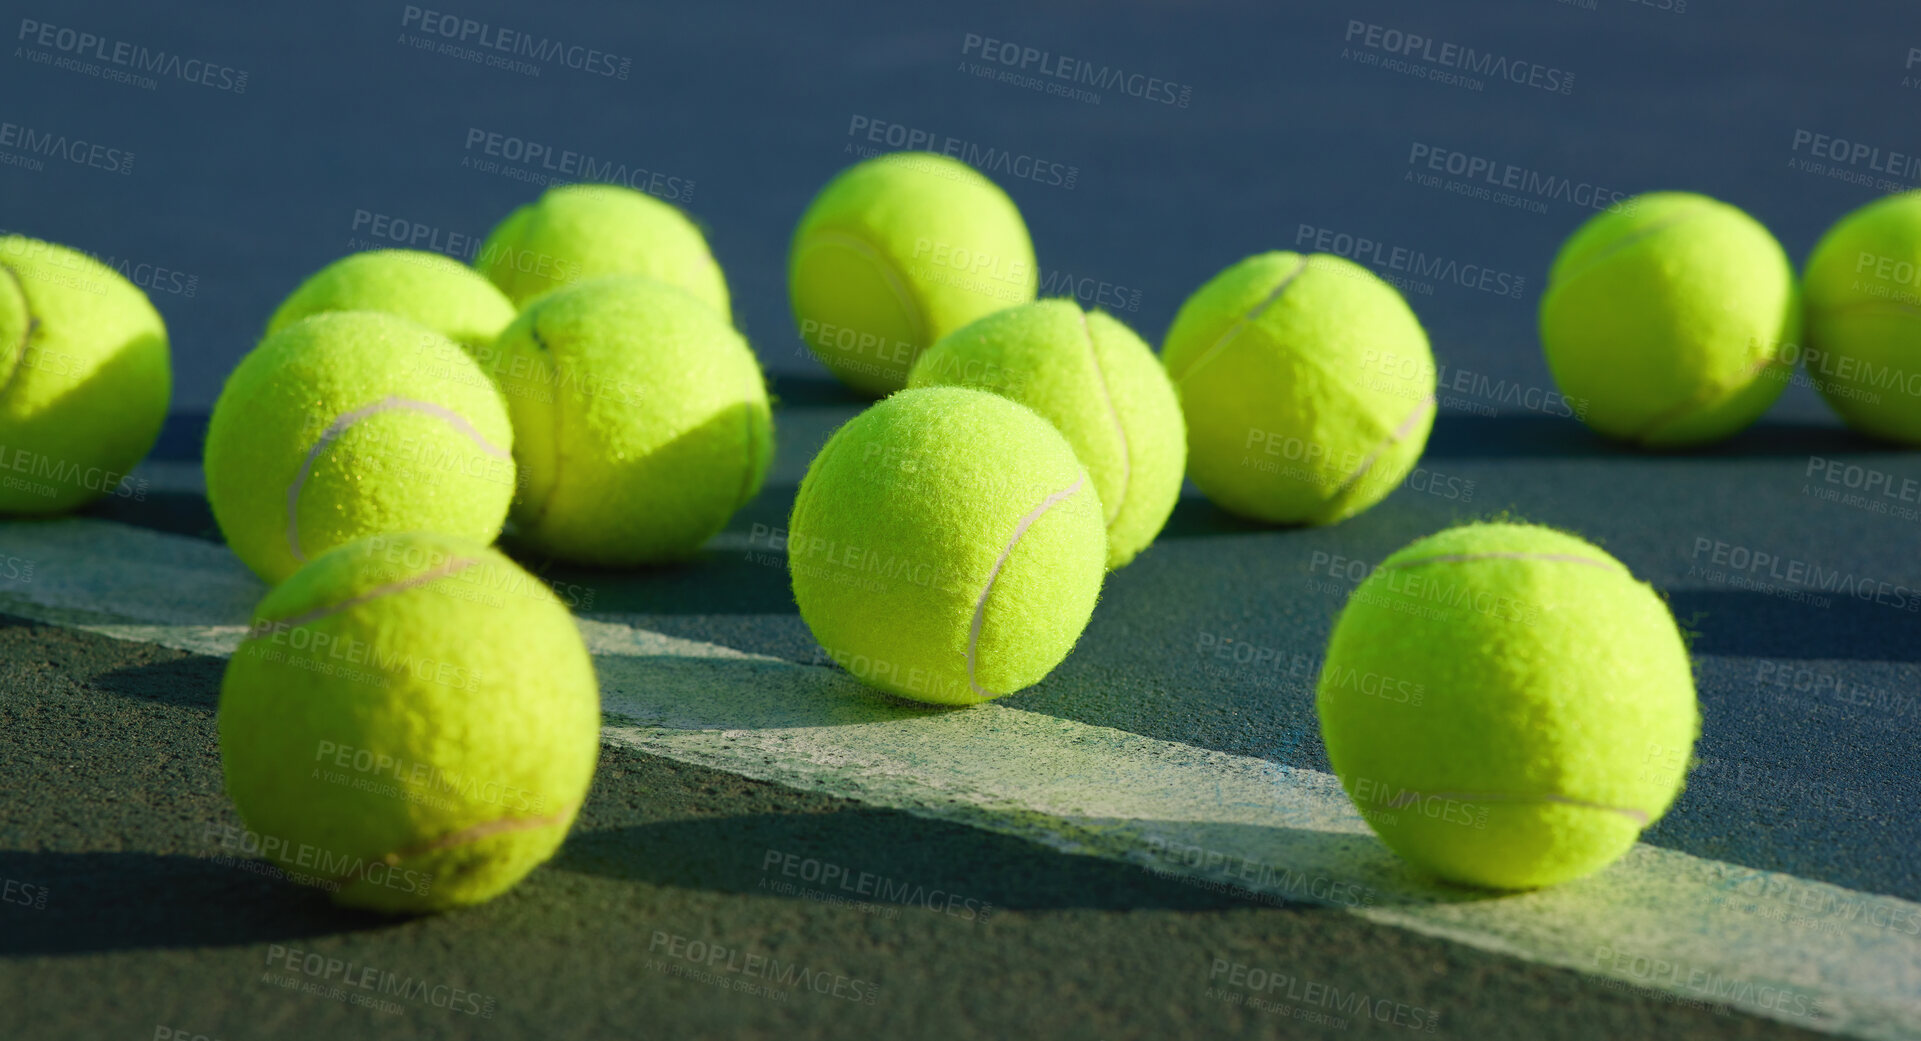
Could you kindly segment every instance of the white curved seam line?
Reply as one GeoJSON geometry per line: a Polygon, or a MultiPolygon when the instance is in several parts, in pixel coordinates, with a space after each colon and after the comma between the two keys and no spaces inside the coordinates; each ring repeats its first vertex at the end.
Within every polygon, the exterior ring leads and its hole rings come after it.
{"type": "Polygon", "coordinates": [[[1273,304],[1303,272],[1307,264],[1307,258],[1304,254],[1299,260],[1295,269],[1291,272],[1257,305],[1236,321],[1232,327],[1194,363],[1186,368],[1175,382],[1183,382],[1206,365],[1212,362],[1245,327],[1273,304]]]}
{"type": "Polygon", "coordinates": [[[1669,409],[1655,416],[1632,436],[1632,440],[1640,441],[1659,429],[1695,410],[1744,389],[1744,385],[1764,370],[1779,365],[1793,366],[1783,355],[1775,354],[1751,359],[1744,369],[1732,379],[1718,382],[1690,396],[1669,409]]]}
{"type": "Polygon", "coordinates": [[[1119,516],[1121,503],[1125,501],[1128,488],[1131,481],[1131,458],[1127,432],[1115,405],[1099,359],[1093,335],[1085,312],[1080,312],[1080,319],[1088,346],[1090,357],[1103,400],[1112,419],[1119,440],[1122,470],[1120,492],[1105,523],[1109,528],[1119,516]]]}
{"type": "Polygon", "coordinates": [[[437,567],[399,581],[375,587],[357,596],[318,608],[301,615],[271,621],[270,628],[276,631],[284,631],[299,627],[377,599],[407,591],[461,572],[480,563],[477,558],[456,557],[437,567]]]}
{"type": "Polygon", "coordinates": [[[1430,563],[1451,563],[1487,560],[1522,560],[1573,563],[1591,566],[1618,573],[1624,573],[1623,569],[1605,562],[1573,554],[1514,552],[1489,552],[1491,553],[1446,554],[1420,558],[1415,560],[1383,563],[1381,568],[1404,568],[1430,563]]]}
{"type": "Polygon", "coordinates": [[[991,593],[998,576],[1019,540],[1036,521],[1057,503],[1077,493],[1085,483],[1086,478],[1082,478],[1069,487],[1048,496],[1021,520],[997,559],[977,600],[972,618],[966,657],[966,670],[970,688],[984,699],[998,696],[983,689],[975,679],[979,638],[984,624],[984,613],[991,593]]]}
{"type": "Polygon", "coordinates": [[[1554,284],[1563,285],[1595,267],[1602,261],[1627,247],[1706,212],[1709,207],[1704,204],[1695,204],[1682,209],[1652,224],[1643,227],[1602,247],[1561,278],[1554,284]]]}
{"type": "Polygon", "coordinates": [[[562,822],[574,809],[576,804],[571,804],[550,814],[533,817],[505,817],[483,822],[412,847],[384,854],[379,861],[391,866],[412,858],[478,841],[495,835],[550,826],[562,822]]]}
{"type": "Polygon", "coordinates": [[[908,368],[929,345],[930,330],[920,304],[913,296],[893,262],[870,243],[853,234],[832,229],[815,233],[815,239],[837,242],[869,257],[881,272],[890,289],[903,304],[912,321],[917,342],[914,358],[909,360],[908,368]]]}
{"type": "Polygon", "coordinates": [[[1470,803],[1474,802],[1520,804],[1543,802],[1600,810],[1620,814],[1629,818],[1644,828],[1649,824],[1649,813],[1635,808],[1613,806],[1551,793],[1524,795],[1507,793],[1467,792],[1426,792],[1402,791],[1386,804],[1389,809],[1404,808],[1427,798],[1440,798],[1470,803]]]}
{"type": "Polygon", "coordinates": [[[287,504],[287,534],[290,549],[295,560],[304,562],[306,558],[300,547],[297,514],[299,496],[320,453],[354,424],[364,419],[390,411],[411,411],[440,418],[473,441],[483,452],[498,458],[510,458],[510,453],[493,444],[477,431],[465,417],[443,406],[393,395],[375,403],[341,415],[331,424],[310,449],[288,491],[287,504]]]}
{"type": "Polygon", "coordinates": [[[1337,497],[1362,480],[1382,454],[1408,436],[1436,404],[1436,397],[1429,393],[1422,400],[1403,422],[1374,447],[1351,475],[1336,488],[1334,493],[1337,497]]]}

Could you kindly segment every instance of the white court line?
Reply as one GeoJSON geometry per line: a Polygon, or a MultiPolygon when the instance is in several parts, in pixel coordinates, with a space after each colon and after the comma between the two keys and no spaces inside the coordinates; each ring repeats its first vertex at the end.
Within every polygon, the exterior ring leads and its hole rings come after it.
{"type": "MultiPolygon", "coordinates": [[[[1179,881],[1340,908],[1369,919],[1533,962],[1567,968],[1679,999],[1713,1002],[1806,1028],[1865,1038],[1916,1037],[1921,1017],[1921,904],[1642,845],[1599,875],[1547,890],[1497,897],[1438,887],[1413,875],[1370,835],[1332,776],[990,704],[955,710],[920,709],[873,695],[840,672],[597,621],[581,620],[603,687],[604,740],[682,762],[1037,841],[1057,849],[1163,871],[1179,881]]],[[[223,548],[210,543],[96,520],[0,523],[0,552],[36,561],[30,582],[0,582],[0,611],[131,640],[224,657],[237,647],[262,586],[223,548]]]]}

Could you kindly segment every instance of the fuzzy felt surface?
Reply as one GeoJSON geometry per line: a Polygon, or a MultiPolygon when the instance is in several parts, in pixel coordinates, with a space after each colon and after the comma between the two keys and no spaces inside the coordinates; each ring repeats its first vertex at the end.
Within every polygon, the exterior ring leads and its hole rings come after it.
{"type": "Polygon", "coordinates": [[[221,687],[217,724],[226,788],[264,854],[290,872],[335,884],[334,899],[343,904],[400,912],[432,911],[484,901],[507,889],[554,852],[570,827],[591,781],[599,750],[599,694],[590,657],[569,613],[542,582],[494,550],[449,535],[407,534],[358,540],[323,554],[262,600],[247,638],[229,662],[221,687]]]}
{"type": "Polygon", "coordinates": [[[772,456],[771,412],[762,372],[748,344],[720,313],[675,286],[640,276],[611,276],[556,291],[534,301],[502,336],[489,363],[514,419],[516,456],[524,481],[512,511],[514,541],[563,560],[624,566],[671,559],[695,550],[758,492],[772,456]]]}
{"type": "Polygon", "coordinates": [[[122,478],[151,450],[167,411],[171,388],[169,343],[165,324],[142,290],[101,262],[69,248],[20,236],[0,236],[0,448],[7,458],[8,480],[0,483],[0,514],[48,514],[64,512],[104,495],[127,494],[122,478]]]}
{"type": "Polygon", "coordinates": [[[1539,311],[1539,335],[1554,380],[1570,402],[1585,406],[1584,421],[1602,434],[1651,447],[1679,447],[1716,441],[1751,425],[1779,396],[1786,385],[1801,332],[1800,301],[1791,263],[1768,230],[1739,209],[1699,194],[1658,191],[1633,198],[1590,218],[1569,238],[1555,258],[1539,311]]]}
{"type": "Polygon", "coordinates": [[[269,336],[295,321],[325,311],[354,310],[378,311],[411,319],[476,352],[490,346],[516,314],[514,304],[486,278],[467,266],[441,254],[409,250],[377,250],[349,255],[329,264],[301,283],[276,310],[267,323],[266,332],[269,336]]]}
{"type": "Polygon", "coordinates": [[[516,486],[508,408],[485,371],[456,343],[406,318],[369,311],[336,311],[305,318],[264,339],[231,373],[210,418],[204,460],[209,504],[228,544],[243,563],[269,583],[278,582],[327,549],[367,535],[431,530],[490,544],[500,531],[516,486]]]}
{"type": "Polygon", "coordinates": [[[1033,300],[1039,278],[1027,227],[1011,198],[988,178],[955,158],[924,152],[901,152],[865,161],[843,170],[813,199],[794,233],[788,260],[790,303],[802,338],[835,375],[854,388],[877,397],[903,387],[914,359],[939,338],[990,312],[1033,300]]]}
{"type": "Polygon", "coordinates": [[[1062,434],[1033,410],[992,393],[966,388],[934,387],[898,392],[840,427],[815,458],[798,492],[788,532],[789,567],[800,614],[823,649],[853,675],[872,686],[927,703],[970,704],[1010,693],[1040,681],[1069,654],[1091,616],[1105,574],[1106,538],[1100,499],[1087,472],[1062,434]]]}
{"type": "Polygon", "coordinates": [[[1187,421],[1190,477],[1212,501],[1231,512],[1270,523],[1327,524],[1356,515],[1392,492],[1417,463],[1434,418],[1436,370],[1425,332],[1398,292],[1366,269],[1336,255],[1271,252],[1246,258],[1220,273],[1190,296],[1176,316],[1163,346],[1162,359],[1177,388],[1187,421]]]}
{"type": "Polygon", "coordinates": [[[1185,426],[1171,382],[1151,349],[1121,321],[1101,311],[1086,313],[1071,299],[1050,299],[997,311],[947,335],[921,356],[909,375],[909,387],[952,385],[992,391],[1032,408],[1062,432],[1090,473],[1101,498],[1108,531],[1108,567],[1122,567],[1155,540],[1178,499],[1186,458],[1185,426]]]}
{"type": "Polygon", "coordinates": [[[725,276],[699,227],[687,214],[669,203],[619,184],[575,184],[551,188],[535,201],[516,208],[489,233],[473,263],[520,308],[545,291],[604,276],[623,274],[648,276],[682,288],[724,316],[730,316],[730,296],[725,276]]]}
{"type": "Polygon", "coordinates": [[[1529,888],[1580,877],[1618,858],[1674,802],[1688,769],[1700,719],[1686,646],[1665,603],[1612,556],[1578,537],[1539,526],[1478,522],[1424,537],[1387,558],[1353,593],[1332,634],[1317,688],[1317,706],[1330,761],[1351,797],[1382,840],[1411,862],[1451,881],[1496,888],[1529,888]]]}
{"type": "Polygon", "coordinates": [[[1909,192],[1880,199],[1848,214],[1825,233],[1810,256],[1803,279],[1807,321],[1806,367],[1813,384],[1844,421],[1856,430],[1903,444],[1921,444],[1921,192],[1909,192]]]}

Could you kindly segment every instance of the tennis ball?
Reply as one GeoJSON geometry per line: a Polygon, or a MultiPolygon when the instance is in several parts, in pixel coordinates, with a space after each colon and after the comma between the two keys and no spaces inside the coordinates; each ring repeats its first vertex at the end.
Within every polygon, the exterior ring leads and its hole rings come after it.
{"type": "Polygon", "coordinates": [[[1803,279],[1807,311],[1806,365],[1814,385],[1851,428],[1880,438],[1912,445],[1921,444],[1921,191],[1883,197],[1846,215],[1823,236],[1810,257],[1803,279]]]}
{"type": "Polygon", "coordinates": [[[1066,657],[1090,618],[1103,578],[1106,549],[1102,509],[1091,479],[1062,435],[1034,411],[995,394],[953,386],[904,390],[871,407],[837,430],[812,462],[797,494],[786,540],[793,590],[802,617],[823,649],[846,670],[868,684],[910,699],[939,704],[968,704],[996,698],[1038,682],[1066,657]]]}
{"type": "Polygon", "coordinates": [[[490,232],[473,263],[520,307],[542,292],[602,276],[621,274],[646,275],[682,288],[724,316],[729,316],[730,300],[725,278],[699,227],[678,207],[620,184],[575,184],[551,188],[535,201],[517,208],[490,232]]]}
{"type": "Polygon", "coordinates": [[[513,304],[491,283],[467,266],[440,254],[408,250],[378,250],[352,254],[328,265],[299,285],[270,318],[265,331],[270,335],[300,319],[320,312],[347,310],[378,311],[409,318],[474,351],[490,345],[516,314],[513,304]]]}
{"type": "Polygon", "coordinates": [[[1334,255],[1268,252],[1235,263],[1200,288],[1182,305],[1166,337],[1161,356],[1179,394],[1188,429],[1189,475],[1208,498],[1230,512],[1269,523],[1328,524],[1356,515],[1387,496],[1413,469],[1423,450],[1435,413],[1436,367],[1422,326],[1396,290],[1360,265],[1334,255]]]}
{"type": "Polygon", "coordinates": [[[772,457],[771,413],[763,376],[752,350],[726,318],[693,296],[664,283],[638,276],[611,276],[554,291],[530,303],[484,360],[505,394],[515,430],[515,455],[524,484],[511,509],[511,540],[557,558],[604,565],[628,565],[673,559],[693,552],[758,492],[772,457]]]}
{"type": "Polygon", "coordinates": [[[1032,244],[1021,216],[1011,199],[989,179],[959,160],[927,152],[900,152],[864,161],[839,172],[810,203],[794,234],[788,259],[790,302],[803,341],[834,374],[850,386],[876,397],[902,388],[915,357],[941,337],[990,312],[1034,300],[1038,277],[1032,244]]]}
{"type": "Polygon", "coordinates": [[[374,311],[323,312],[289,325],[263,340],[230,375],[210,417],[204,460],[208,499],[219,527],[236,556],[269,584],[278,582],[326,549],[367,535],[431,530],[486,543],[498,535],[514,492],[513,440],[507,410],[489,377],[463,349],[434,331],[406,319],[374,311]]]}
{"type": "Polygon", "coordinates": [[[49,514],[67,511],[104,495],[132,496],[139,492],[126,473],[146,456],[159,435],[169,401],[171,381],[168,336],[162,320],[141,289],[92,257],[61,246],[16,235],[0,237],[0,460],[0,514],[49,514]]]}
{"type": "Polygon", "coordinates": [[[1649,447],[1680,447],[1716,441],[1742,430],[1764,413],[1785,387],[1800,336],[1801,317],[1793,270],[1784,252],[1766,228],[1733,206],[1691,192],[1658,192],[1638,196],[1590,218],[1562,246],[1553,263],[1539,313],[1540,338],[1554,381],[1589,427],[1605,435],[1649,447]]]}
{"type": "Polygon", "coordinates": [[[1390,556],[1355,589],[1334,628],[1318,683],[1318,712],[1330,762],[1363,817],[1386,844],[1410,862],[1452,882],[1502,889],[1534,888],[1586,875],[1617,859],[1672,804],[1683,782],[1700,723],[1687,650],[1664,601],[1615,558],[1576,536],[1539,526],[1478,522],[1419,539],[1390,556]]]}
{"type": "Polygon", "coordinates": [[[591,660],[570,613],[544,584],[495,550],[447,535],[409,533],[356,540],[321,554],[268,594],[224,673],[216,722],[226,787],[247,830],[239,845],[329,889],[339,904],[395,912],[427,912],[480,903],[505,891],[552,855],[568,832],[591,782],[599,751],[599,695],[591,660]]]}
{"type": "Polygon", "coordinates": [[[1108,538],[1108,567],[1122,567],[1154,541],[1178,499],[1185,459],[1185,432],[1179,405],[1168,377],[1149,347],[1124,324],[1103,312],[1086,313],[1072,301],[1056,298],[997,311],[943,337],[917,360],[909,375],[908,387],[962,386],[995,392],[1034,409],[1065,436],[1093,479],[1103,506],[1108,538]]]}

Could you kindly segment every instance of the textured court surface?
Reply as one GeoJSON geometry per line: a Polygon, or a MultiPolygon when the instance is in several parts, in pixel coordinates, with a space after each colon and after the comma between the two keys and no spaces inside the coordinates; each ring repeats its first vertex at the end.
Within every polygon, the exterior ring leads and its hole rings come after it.
{"type": "Polygon", "coordinates": [[[1676,457],[1629,454],[1588,435],[1553,396],[1531,325],[1551,249],[1588,211],[1570,194],[1499,200],[1409,160],[1449,150],[1611,192],[1690,187],[1744,205],[1800,260],[1828,222],[1902,174],[1886,153],[1911,152],[1921,26],[1895,5],[1697,5],[1477,4],[1472,13],[1382,2],[1264,15],[1231,9],[916,7],[824,20],[743,5],[559,14],[470,5],[450,14],[631,58],[626,80],[548,65],[537,76],[419,48],[407,5],[365,5],[296,22],[241,9],[193,23],[132,6],[64,4],[31,17],[248,71],[245,92],[159,79],[151,90],[11,53],[0,61],[0,120],[102,142],[138,156],[128,173],[57,163],[0,165],[0,226],[74,244],[142,271],[175,337],[177,414],[137,487],[72,519],[0,527],[0,1037],[420,1037],[1349,1037],[1680,1037],[1921,1035],[1921,525],[1916,502],[1848,486],[1921,480],[1921,459],[1848,436],[1809,389],[1794,385],[1760,426],[1714,450],[1676,457]],[[234,857],[212,726],[220,670],[262,589],[217,542],[196,465],[205,408],[273,305],[304,272],[401,226],[456,256],[536,186],[484,154],[489,133],[590,153],[673,178],[710,233],[778,397],[779,455],[767,488],[695,562],[639,573],[546,568],[580,605],[608,710],[602,766],[578,829],[555,861],[495,904],[439,919],[396,923],[342,912],[234,857]],[[784,239],[809,195],[890,123],[972,146],[1025,210],[1047,273],[1157,340],[1184,294],[1228,261],[1262,248],[1344,249],[1402,283],[1443,364],[1442,412],[1417,479],[1367,514],[1329,530],[1262,530],[1185,497],[1158,545],[1111,579],[1078,651],[1041,686],[977,710],[938,712],[871,696],[825,662],[792,608],[780,532],[807,459],[861,404],[829,382],[792,337],[781,290],[784,239]],[[1421,533],[1500,511],[1581,531],[1664,592],[1693,637],[1705,727],[1685,796],[1630,857],[1601,876],[1550,892],[1495,899],[1423,883],[1370,838],[1327,774],[1310,692],[1330,623],[1363,569],[1421,533]],[[1185,107],[1108,91],[1094,102],[978,77],[979,36],[1191,87],[1185,107]],[[1568,75],[1568,92],[1510,82],[1444,83],[1349,40],[1354,20],[1477,48],[1568,75]],[[1811,158],[1803,132],[1880,146],[1887,172],[1811,158]]]}

